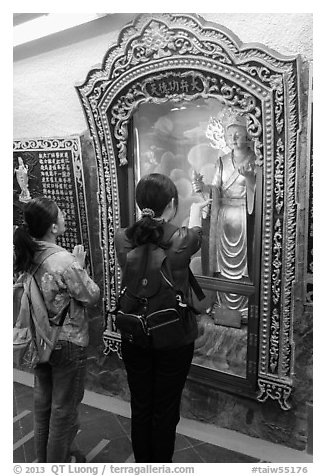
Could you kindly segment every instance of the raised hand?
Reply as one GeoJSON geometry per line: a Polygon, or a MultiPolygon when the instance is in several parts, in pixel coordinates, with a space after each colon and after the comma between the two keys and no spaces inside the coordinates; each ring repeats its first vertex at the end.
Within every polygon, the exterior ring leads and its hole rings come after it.
{"type": "Polygon", "coordinates": [[[84,250],[84,246],[80,244],[75,246],[72,253],[73,255],[81,266],[84,267],[85,263],[86,252],[84,250]]]}

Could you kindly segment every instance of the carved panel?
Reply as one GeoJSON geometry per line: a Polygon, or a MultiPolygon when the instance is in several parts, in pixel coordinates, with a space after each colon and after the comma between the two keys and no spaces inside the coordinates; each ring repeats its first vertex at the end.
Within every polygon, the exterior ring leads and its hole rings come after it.
{"type": "Polygon", "coordinates": [[[310,92],[308,100],[308,130],[307,159],[306,178],[307,182],[306,187],[306,204],[305,204],[307,212],[305,236],[305,253],[304,284],[305,304],[311,307],[313,303],[313,135],[312,131],[313,125],[313,114],[312,91],[312,75],[310,71],[310,79],[309,90],[310,92]]]}
{"type": "Polygon", "coordinates": [[[14,140],[13,145],[14,189],[14,212],[13,221],[15,226],[23,221],[23,205],[28,199],[43,196],[53,199],[67,214],[66,223],[66,232],[58,238],[58,244],[72,251],[73,247],[77,244],[82,243],[87,253],[87,265],[92,273],[92,262],[89,247],[89,234],[88,221],[80,142],[79,137],[71,137],[67,138],[43,138],[14,140]],[[26,170],[27,180],[27,198],[22,198],[23,192],[17,172],[20,164],[26,170]]]}
{"type": "Polygon", "coordinates": [[[127,25],[121,32],[117,44],[109,49],[100,68],[89,71],[86,81],[77,88],[94,142],[99,174],[99,189],[101,220],[101,242],[103,253],[104,296],[107,315],[107,326],[104,336],[108,352],[119,348],[119,337],[110,314],[116,303],[116,294],[121,282],[120,270],[115,257],[113,241],[114,230],[121,225],[118,168],[128,167],[128,127],[133,114],[141,103],[161,104],[167,101],[191,101],[197,98],[214,98],[246,115],[249,120],[248,131],[254,143],[257,166],[263,168],[263,210],[262,223],[261,280],[259,304],[259,343],[257,397],[260,402],[270,398],[278,400],[283,409],[289,409],[288,400],[293,383],[293,359],[292,316],[293,302],[292,287],[295,277],[296,210],[295,193],[298,119],[298,82],[297,57],[284,57],[260,45],[250,46],[243,44],[229,31],[220,26],[202,21],[199,17],[186,14],[146,14],[136,18],[133,24],[127,25]]]}

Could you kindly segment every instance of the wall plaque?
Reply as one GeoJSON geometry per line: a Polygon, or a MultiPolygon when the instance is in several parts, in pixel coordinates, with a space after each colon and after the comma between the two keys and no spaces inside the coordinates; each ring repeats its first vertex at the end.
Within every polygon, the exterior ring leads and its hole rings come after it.
{"type": "Polygon", "coordinates": [[[71,251],[76,244],[83,244],[87,253],[88,260],[87,265],[92,272],[91,254],[89,248],[89,231],[81,152],[79,136],[64,138],[42,138],[13,140],[13,224],[18,225],[22,222],[24,205],[31,199],[40,196],[45,196],[56,201],[59,207],[66,212],[66,232],[58,238],[57,244],[71,251]]]}

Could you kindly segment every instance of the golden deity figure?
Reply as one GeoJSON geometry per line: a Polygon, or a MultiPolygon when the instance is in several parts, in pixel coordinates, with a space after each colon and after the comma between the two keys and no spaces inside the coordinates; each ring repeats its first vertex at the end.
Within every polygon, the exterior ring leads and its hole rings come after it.
{"type": "MultiPolygon", "coordinates": [[[[209,249],[209,275],[235,280],[249,277],[248,266],[248,258],[251,252],[249,244],[253,241],[248,238],[252,232],[250,218],[254,211],[255,181],[255,155],[250,146],[246,125],[246,118],[238,114],[228,114],[223,123],[223,128],[221,122],[211,119],[207,135],[214,147],[228,152],[217,159],[215,174],[210,185],[204,183],[200,173],[194,171],[193,180],[193,187],[196,192],[211,193],[212,199],[210,214],[209,249]],[[212,123],[218,133],[217,135],[212,134],[212,123]],[[222,142],[225,137],[225,141],[224,146],[222,142]]],[[[237,315],[246,322],[248,311],[248,301],[246,297],[231,293],[217,292],[216,314],[237,315]]]]}
{"type": "Polygon", "coordinates": [[[15,172],[17,180],[18,183],[21,189],[21,192],[19,196],[19,201],[24,202],[28,202],[31,198],[30,193],[28,187],[28,165],[25,165],[22,158],[18,156],[18,168],[15,168],[15,172]]]}

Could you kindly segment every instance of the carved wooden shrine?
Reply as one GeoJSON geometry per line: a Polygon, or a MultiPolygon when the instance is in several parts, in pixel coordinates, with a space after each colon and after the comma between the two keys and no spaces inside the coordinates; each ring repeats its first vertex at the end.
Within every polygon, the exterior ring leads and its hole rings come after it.
{"type": "MultiPolygon", "coordinates": [[[[231,32],[222,26],[205,22],[199,16],[187,14],[144,14],[122,29],[116,44],[108,50],[100,67],[90,70],[84,83],[77,87],[94,145],[98,170],[99,202],[101,230],[101,245],[103,256],[104,298],[107,323],[104,338],[108,351],[119,351],[120,339],[110,312],[114,309],[121,280],[121,272],[116,260],[113,239],[116,228],[129,225],[135,217],[134,189],[139,173],[135,150],[135,116],[144,106],[158,107],[202,104],[212,100],[247,117],[248,131],[256,158],[257,186],[255,221],[255,252],[253,278],[250,283],[239,283],[237,290],[249,298],[248,326],[246,330],[247,348],[246,372],[243,378],[193,363],[193,376],[203,381],[216,380],[216,385],[256,398],[262,402],[269,398],[277,400],[283,409],[290,409],[289,398],[293,385],[294,344],[293,339],[293,289],[296,265],[296,208],[295,189],[299,120],[298,87],[298,57],[286,57],[258,44],[244,44],[231,32]]],[[[198,277],[204,289],[227,290],[227,282],[217,277],[204,275],[198,277]]]]}

